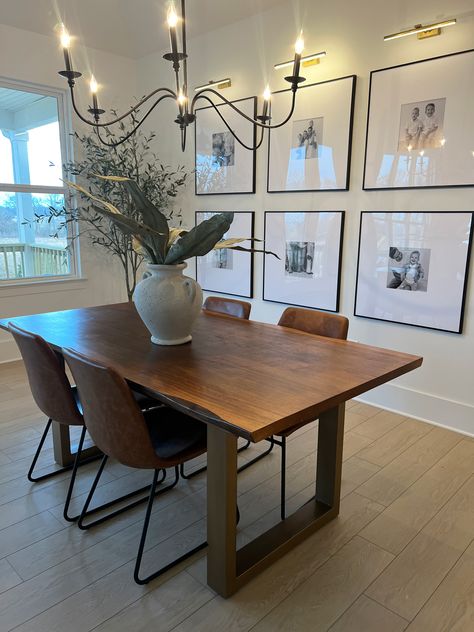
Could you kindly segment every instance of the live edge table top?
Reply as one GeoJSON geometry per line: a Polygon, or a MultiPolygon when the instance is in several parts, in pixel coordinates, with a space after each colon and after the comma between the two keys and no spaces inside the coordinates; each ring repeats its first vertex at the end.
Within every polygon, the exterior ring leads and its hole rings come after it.
{"type": "Polygon", "coordinates": [[[193,329],[191,343],[170,347],[154,345],[133,304],[123,303],[11,318],[0,320],[0,327],[6,328],[9,322],[41,336],[55,348],[72,348],[112,367],[134,385],[198,419],[215,425],[253,441],[258,441],[301,422],[310,421],[331,408],[422,365],[422,357],[356,343],[316,336],[283,327],[211,314],[201,313],[193,329]]]}

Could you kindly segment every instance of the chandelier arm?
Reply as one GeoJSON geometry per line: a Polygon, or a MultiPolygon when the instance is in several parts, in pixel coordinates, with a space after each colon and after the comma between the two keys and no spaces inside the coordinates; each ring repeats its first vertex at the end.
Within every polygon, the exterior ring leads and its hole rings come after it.
{"type": "Polygon", "coordinates": [[[196,94],[193,99],[191,105],[191,113],[195,114],[194,106],[198,100],[203,99],[208,100],[217,111],[217,106],[203,93],[208,92],[220,98],[224,104],[228,105],[241,116],[253,124],[259,127],[270,130],[279,128],[286,124],[290,119],[294,112],[296,101],[296,90],[292,90],[292,101],[289,113],[283,121],[275,125],[267,125],[255,120],[243,112],[230,101],[220,94],[215,90],[211,88],[206,88],[196,94]]]}
{"type": "Polygon", "coordinates": [[[77,106],[74,95],[74,87],[70,85],[70,91],[73,108],[77,116],[85,123],[94,127],[107,127],[119,122],[138,110],[141,106],[158,93],[165,92],[167,97],[177,98],[177,94],[169,88],[159,88],[153,91],[142,99],[133,107],[123,114],[112,120],[105,123],[97,123],[86,118],[81,114],[77,106]]]}
{"type": "MultiPolygon", "coordinates": [[[[203,95],[202,98],[210,103],[211,107],[213,107],[218,115],[232,135],[238,142],[242,146],[246,149],[252,151],[258,150],[263,141],[265,129],[262,129],[261,134],[260,140],[256,145],[250,146],[246,145],[237,135],[227,122],[224,117],[219,110],[217,106],[213,103],[211,99],[205,95],[203,95]]],[[[250,119],[250,120],[253,124],[255,122],[250,119]]]]}
{"type": "Polygon", "coordinates": [[[116,147],[118,146],[130,138],[140,127],[145,121],[159,103],[164,100],[168,98],[175,98],[168,94],[165,94],[158,98],[154,103],[149,109],[141,120],[137,124],[134,128],[121,139],[117,142],[110,143],[103,139],[100,135],[100,126],[94,125],[95,130],[100,141],[103,145],[110,147],[116,147]]]}

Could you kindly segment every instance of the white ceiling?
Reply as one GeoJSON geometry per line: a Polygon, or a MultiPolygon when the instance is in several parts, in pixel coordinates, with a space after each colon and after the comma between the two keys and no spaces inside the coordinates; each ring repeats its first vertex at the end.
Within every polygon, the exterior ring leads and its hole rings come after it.
{"type": "Polygon", "coordinates": [[[14,90],[6,88],[0,88],[0,110],[5,110],[9,112],[16,112],[38,101],[48,98],[43,95],[31,92],[23,92],[18,90],[14,90]]]}
{"type": "MultiPolygon", "coordinates": [[[[167,47],[168,35],[164,27],[167,7],[170,0],[0,0],[0,23],[50,36],[58,24],[63,20],[71,34],[76,36],[87,46],[132,58],[139,58],[167,47]]],[[[202,34],[269,9],[276,5],[281,4],[286,0],[188,0],[186,8],[187,14],[188,38],[202,34]]]]}

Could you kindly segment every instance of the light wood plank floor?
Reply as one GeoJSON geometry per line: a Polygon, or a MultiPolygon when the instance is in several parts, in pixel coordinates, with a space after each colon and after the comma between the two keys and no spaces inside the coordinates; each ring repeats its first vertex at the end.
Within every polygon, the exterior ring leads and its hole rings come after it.
{"type": "MultiPolygon", "coordinates": [[[[206,586],[205,551],[145,587],[136,586],[131,576],[142,523],[143,506],[86,533],[63,521],[62,512],[68,475],[32,485],[25,476],[45,422],[32,401],[21,362],[0,365],[0,631],[64,632],[215,631],[261,631],[402,632],[472,632],[474,628],[474,441],[462,435],[357,402],[347,405],[341,515],[226,601],[206,586]]],[[[205,538],[205,476],[189,480],[155,502],[144,572],[149,572],[205,538]]],[[[279,520],[279,456],[276,452],[239,475],[240,541],[245,542],[279,520]]],[[[311,497],[314,484],[316,429],[314,422],[293,435],[288,446],[288,503],[290,511],[311,497]]],[[[112,462],[105,471],[98,495],[98,503],[143,484],[150,478],[150,472],[136,472],[112,462]]],[[[81,508],[97,464],[82,467],[71,511],[81,508]]],[[[52,464],[52,447],[49,441],[40,462],[41,471],[46,472],[52,464]]],[[[241,455],[242,462],[257,453],[264,446],[255,446],[241,455]]]]}

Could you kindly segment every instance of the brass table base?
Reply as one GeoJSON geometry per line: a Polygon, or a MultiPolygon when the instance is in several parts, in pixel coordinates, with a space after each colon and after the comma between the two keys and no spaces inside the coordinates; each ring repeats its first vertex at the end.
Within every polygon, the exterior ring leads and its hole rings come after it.
{"type": "Polygon", "coordinates": [[[237,453],[237,438],[215,426],[208,424],[208,531],[207,580],[210,587],[223,597],[229,597],[252,578],[339,514],[345,403],[322,414],[319,418],[315,497],[287,518],[281,521],[240,549],[236,549],[237,453]]]}

